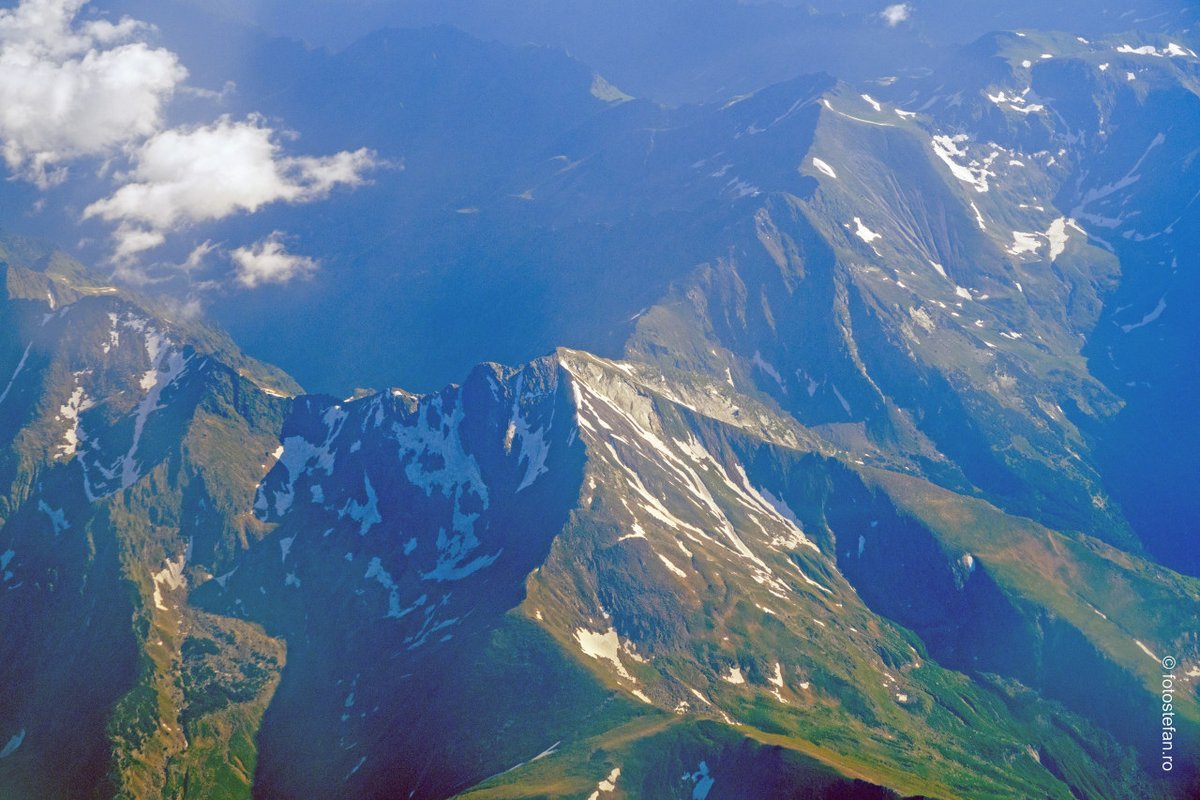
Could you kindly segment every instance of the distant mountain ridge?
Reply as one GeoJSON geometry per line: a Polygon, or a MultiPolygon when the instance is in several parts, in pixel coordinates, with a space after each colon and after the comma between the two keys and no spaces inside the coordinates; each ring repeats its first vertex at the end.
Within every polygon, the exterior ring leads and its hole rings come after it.
{"type": "MultiPolygon", "coordinates": [[[[44,387],[46,416],[7,421],[9,456],[24,458],[33,481],[10,489],[4,529],[5,609],[6,685],[20,687],[4,723],[25,733],[0,768],[13,792],[49,797],[111,792],[125,796],[282,796],[496,796],[585,795],[606,779],[631,796],[655,796],[708,782],[729,797],[824,786],[856,797],[886,796],[839,773],[912,795],[1129,797],[1153,775],[1124,723],[1157,678],[1141,648],[1166,646],[1192,664],[1194,644],[1183,638],[1200,586],[1088,537],[1060,534],[932,484],[912,465],[892,464],[799,424],[763,393],[744,394],[720,378],[563,350],[521,369],[482,365],[461,386],[423,397],[393,390],[343,401],[266,389],[224,364],[237,355],[189,344],[188,330],[108,292],[51,309],[34,280],[66,294],[70,280],[10,267],[5,312],[12,350],[36,328],[13,391],[44,387]],[[44,770],[45,758],[63,758],[54,705],[80,667],[98,657],[108,665],[73,702],[84,720],[67,774],[44,770]]],[[[1183,697],[1180,747],[1189,747],[1200,709],[1183,697]]]]}

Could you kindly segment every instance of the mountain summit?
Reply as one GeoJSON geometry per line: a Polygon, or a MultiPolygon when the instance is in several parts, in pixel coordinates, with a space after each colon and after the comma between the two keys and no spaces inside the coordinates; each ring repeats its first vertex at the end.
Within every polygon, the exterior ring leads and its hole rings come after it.
{"type": "MultiPolygon", "coordinates": [[[[411,797],[584,795],[610,785],[631,796],[783,796],[811,790],[845,796],[1130,796],[1148,780],[1147,751],[1124,724],[1159,680],[1150,649],[1187,654],[1197,583],[1089,536],[1055,530],[944,484],[963,480],[931,446],[924,459],[878,448],[865,428],[801,422],[739,371],[723,377],[563,349],[520,368],[481,364],[461,385],[423,396],[394,389],[345,399],[302,394],[285,378],[242,357],[217,335],[102,286],[77,285],[68,269],[7,267],[3,316],[14,367],[6,390],[6,452],[3,629],[8,748],[0,772],[16,796],[246,796],[411,797]]],[[[1181,763],[1200,712],[1193,697],[1179,697],[1181,763]]],[[[755,371],[777,371],[760,353],[755,371]]]]}

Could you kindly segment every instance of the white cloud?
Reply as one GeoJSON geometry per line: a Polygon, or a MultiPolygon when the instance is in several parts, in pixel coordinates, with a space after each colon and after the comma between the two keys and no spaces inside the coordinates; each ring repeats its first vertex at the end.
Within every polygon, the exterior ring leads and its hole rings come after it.
{"type": "Polygon", "coordinates": [[[122,179],[128,181],[110,196],[90,204],[84,211],[84,218],[98,217],[119,224],[114,234],[117,261],[161,244],[166,234],[190,224],[219,220],[240,212],[253,213],[266,204],[277,202],[298,203],[324,198],[337,185],[356,186],[364,182],[363,173],[377,165],[374,154],[369,150],[343,151],[327,157],[294,157],[283,154],[275,132],[256,116],[240,122],[224,116],[211,125],[167,130],[153,136],[131,153],[132,171],[122,179]]]}
{"type": "Polygon", "coordinates": [[[142,23],[126,18],[114,23],[103,20],[77,22],[76,16],[88,0],[22,0],[16,8],[0,10],[0,137],[5,161],[12,172],[43,187],[66,179],[65,162],[81,156],[105,155],[125,144],[149,136],[161,127],[162,107],[188,74],[173,52],[133,40],[147,29],[142,23]]]}
{"type": "MultiPolygon", "coordinates": [[[[255,114],[239,122],[225,116],[205,126],[167,128],[163,118],[165,105],[178,91],[218,100],[232,85],[217,94],[184,86],[188,73],[174,53],[145,42],[153,27],[127,17],[114,22],[80,16],[88,0],[21,0],[12,8],[0,8],[0,153],[12,175],[46,188],[67,179],[67,163],[84,157],[101,160],[98,177],[114,176],[116,190],[86,207],[83,219],[98,218],[112,224],[113,258],[119,275],[146,280],[139,263],[141,254],[166,244],[169,236],[193,225],[256,211],[269,203],[302,203],[325,198],[336,186],[360,186],[367,171],[381,165],[367,148],[322,157],[285,155],[279,140],[284,137],[255,114]]],[[[315,261],[286,253],[278,231],[253,246],[232,251],[240,282],[247,286],[284,281],[313,271],[315,261]]],[[[215,246],[205,241],[178,268],[188,273],[198,270],[215,246]]]]}
{"type": "Polygon", "coordinates": [[[288,253],[283,243],[283,232],[275,231],[264,239],[250,246],[235,249],[229,253],[236,267],[238,282],[250,289],[266,283],[285,283],[293,279],[310,276],[317,268],[317,262],[311,258],[288,253]]]}
{"type": "Polygon", "coordinates": [[[209,255],[218,249],[218,246],[210,240],[207,240],[192,249],[184,263],[179,265],[178,268],[185,273],[191,273],[203,267],[206,259],[209,255]]]}
{"type": "Polygon", "coordinates": [[[168,295],[161,295],[155,299],[157,308],[168,322],[198,320],[203,318],[203,304],[200,298],[194,295],[181,299],[172,297],[168,295]]]}
{"type": "Polygon", "coordinates": [[[882,18],[889,27],[894,27],[906,21],[910,18],[912,11],[912,6],[906,3],[898,3],[887,6],[880,14],[882,18]]]}
{"type": "Polygon", "coordinates": [[[165,243],[165,235],[160,232],[138,228],[134,226],[121,224],[113,234],[115,244],[114,253],[114,260],[120,263],[128,263],[138,254],[144,251],[158,247],[165,243]]]}

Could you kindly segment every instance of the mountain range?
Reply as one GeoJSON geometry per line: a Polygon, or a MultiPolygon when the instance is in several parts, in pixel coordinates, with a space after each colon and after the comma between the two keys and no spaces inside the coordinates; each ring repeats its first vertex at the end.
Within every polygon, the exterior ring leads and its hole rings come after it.
{"type": "Polygon", "coordinates": [[[43,239],[6,236],[0,321],[0,737],[0,795],[45,798],[723,798],[1190,798],[1200,792],[1200,556],[1197,548],[1196,279],[1200,64],[1187,34],[992,32],[902,75],[790,78],[734,96],[656,100],[548,45],[515,45],[437,27],[376,32],[337,52],[241,30],[248,56],[232,103],[303,122],[306,143],[325,151],[367,140],[392,166],[337,205],[264,211],[330,252],[327,267],[303,284],[212,299],[201,316],[182,303],[203,276],[138,287],[118,283],[43,239]],[[1174,661],[1172,771],[1163,771],[1159,714],[1166,658],[1174,661]]]}

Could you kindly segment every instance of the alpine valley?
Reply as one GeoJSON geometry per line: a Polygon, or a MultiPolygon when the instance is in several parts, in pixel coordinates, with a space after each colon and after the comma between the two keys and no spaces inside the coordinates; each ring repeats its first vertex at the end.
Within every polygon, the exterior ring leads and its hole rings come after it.
{"type": "MultiPolygon", "coordinates": [[[[53,211],[0,245],[0,798],[134,799],[746,798],[1187,799],[1200,796],[1200,417],[1200,278],[1200,41],[1191,19],[1065,34],[1022,29],[922,51],[929,66],[848,82],[823,73],[790,78],[739,70],[730,84],[776,80],[735,96],[679,98],[680,74],[638,88],[673,100],[635,99],[577,59],[549,46],[482,41],[449,26],[375,32],[340,51],[313,49],[205,15],[254,60],[237,79],[245,102],[286,118],[332,149],[351,133],[403,165],[335,203],[287,209],[307,236],[347,255],[299,286],[218,299],[197,315],[173,283],[133,285],[57,245],[53,211]],[[1171,749],[1163,741],[1164,673],[1173,679],[1171,749]],[[311,83],[285,74],[356,87],[312,100],[311,83]]],[[[0,198],[10,210],[32,189],[9,181],[0,198]]],[[[858,25],[859,34],[894,44],[890,27],[858,25]]],[[[73,210],[65,185],[47,194],[73,210]]]]}

